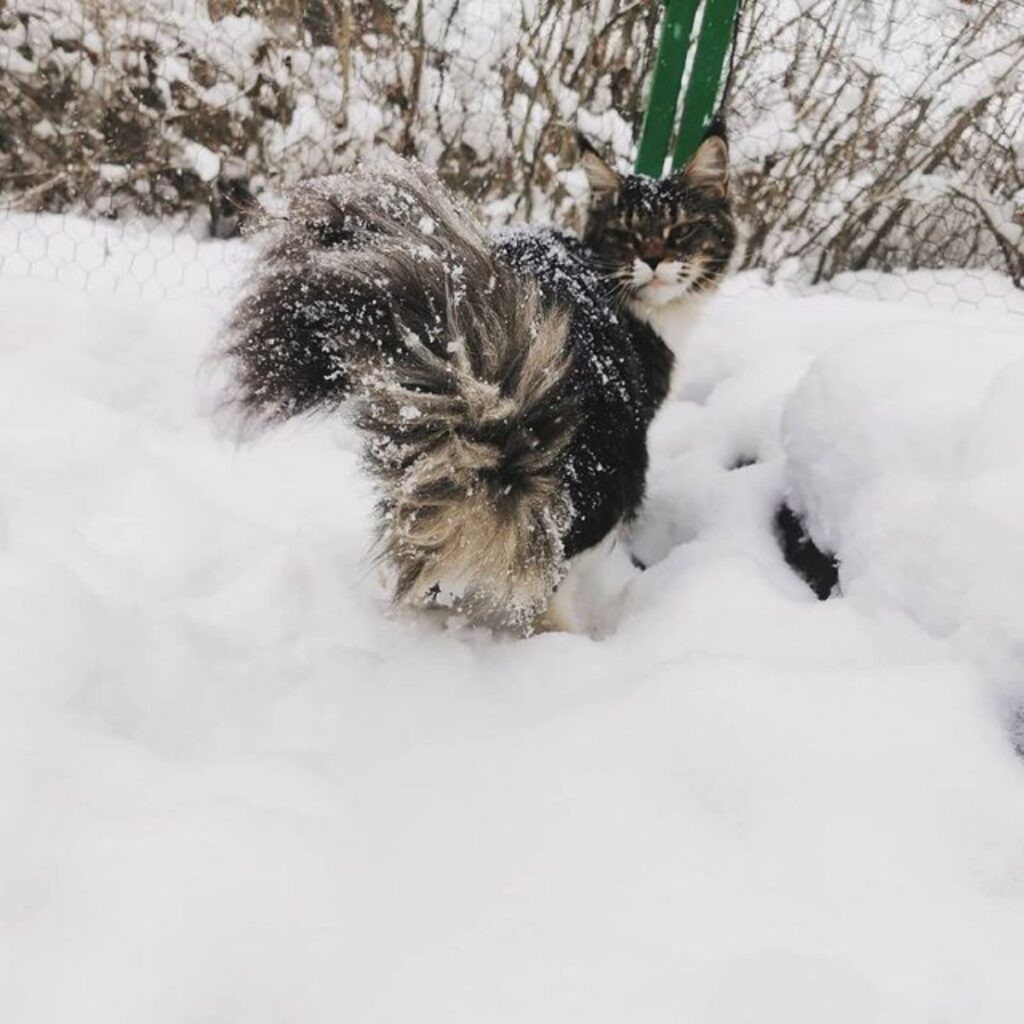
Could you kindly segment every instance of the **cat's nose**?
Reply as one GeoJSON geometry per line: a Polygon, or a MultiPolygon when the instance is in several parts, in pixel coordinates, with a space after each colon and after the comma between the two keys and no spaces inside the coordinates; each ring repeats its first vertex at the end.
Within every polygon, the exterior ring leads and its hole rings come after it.
{"type": "Polygon", "coordinates": [[[649,256],[647,257],[642,257],[642,261],[649,266],[652,270],[656,270],[661,261],[661,257],[653,256],[649,256]]]}

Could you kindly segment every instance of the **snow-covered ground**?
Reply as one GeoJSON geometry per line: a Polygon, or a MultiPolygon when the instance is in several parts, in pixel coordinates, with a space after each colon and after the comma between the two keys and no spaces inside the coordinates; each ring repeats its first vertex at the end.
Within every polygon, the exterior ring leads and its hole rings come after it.
{"type": "MultiPolygon", "coordinates": [[[[500,1024],[590,1022],[669,1024],[1015,1024],[1024,1018],[1024,762],[1015,751],[1015,709],[1024,699],[1024,319],[998,308],[940,310],[833,294],[801,297],[735,282],[694,339],[685,394],[656,424],[649,505],[635,543],[652,568],[634,582],[619,629],[605,641],[551,633],[520,642],[388,612],[364,559],[372,497],[357,472],[356,441],[340,423],[291,426],[249,447],[232,444],[211,418],[213,381],[204,360],[227,304],[224,293],[132,298],[25,277],[10,267],[0,286],[0,973],[0,1019],[18,1024],[500,1024]],[[769,523],[784,490],[842,557],[843,596],[820,604],[780,560],[769,523]]],[[[179,269],[237,266],[236,255],[209,243],[179,269]]]]}

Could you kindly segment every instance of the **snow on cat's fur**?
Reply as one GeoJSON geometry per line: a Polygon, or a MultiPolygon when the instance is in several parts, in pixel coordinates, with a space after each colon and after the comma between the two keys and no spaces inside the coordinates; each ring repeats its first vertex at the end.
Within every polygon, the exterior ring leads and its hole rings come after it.
{"type": "Polygon", "coordinates": [[[735,237],[729,213],[724,141],[714,135],[680,175],[660,181],[616,175],[588,148],[583,159],[594,197],[585,241],[552,229],[523,229],[491,240],[468,210],[420,165],[392,159],[360,172],[312,180],[294,191],[287,216],[265,241],[254,280],[232,319],[225,348],[235,371],[235,401],[252,419],[272,422],[305,412],[334,410],[344,403],[365,436],[365,463],[381,494],[377,530],[384,561],[393,569],[395,599],[422,600],[444,588],[462,611],[479,620],[531,627],[542,614],[574,557],[602,542],[632,518],[642,502],[647,466],[646,430],[668,390],[676,357],[642,313],[711,289],[725,270],[735,237]],[[659,276],[660,285],[638,278],[637,265],[659,276]]]}

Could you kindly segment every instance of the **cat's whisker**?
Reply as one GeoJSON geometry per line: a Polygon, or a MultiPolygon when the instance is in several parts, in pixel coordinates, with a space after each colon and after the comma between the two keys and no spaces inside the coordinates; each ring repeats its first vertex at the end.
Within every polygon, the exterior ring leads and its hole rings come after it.
{"type": "Polygon", "coordinates": [[[598,275],[601,280],[607,283],[610,287],[610,295],[614,301],[619,302],[634,286],[631,276],[627,276],[620,270],[615,272],[598,275]]]}

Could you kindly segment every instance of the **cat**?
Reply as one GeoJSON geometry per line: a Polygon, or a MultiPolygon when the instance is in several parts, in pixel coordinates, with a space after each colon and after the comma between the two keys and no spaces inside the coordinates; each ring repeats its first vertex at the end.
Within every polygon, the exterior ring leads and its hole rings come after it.
{"type": "Polygon", "coordinates": [[[590,570],[642,505],[648,463],[647,428],[671,389],[679,357],[656,327],[667,313],[687,311],[722,280],[736,244],[724,131],[715,129],[682,171],[663,179],[619,174],[584,140],[580,159],[592,196],[582,239],[555,228],[516,228],[491,237],[463,204],[418,163],[391,158],[368,170],[310,180],[293,190],[286,217],[263,242],[252,280],[227,326],[224,351],[233,372],[230,400],[248,420],[264,425],[309,412],[346,411],[364,438],[364,463],[379,492],[376,527],[381,562],[390,569],[395,601],[444,600],[473,621],[531,632],[535,627],[591,629],[572,606],[590,570]]]}

